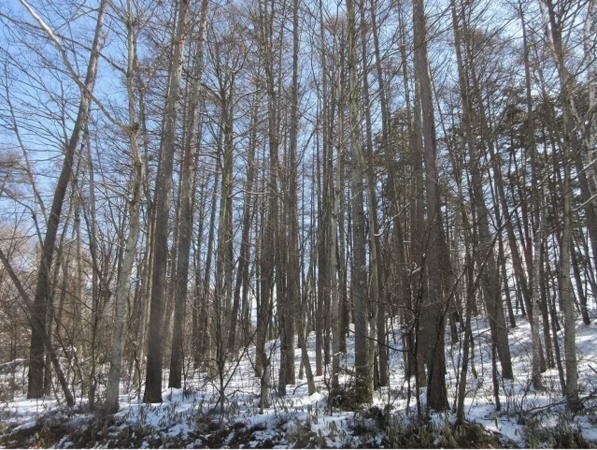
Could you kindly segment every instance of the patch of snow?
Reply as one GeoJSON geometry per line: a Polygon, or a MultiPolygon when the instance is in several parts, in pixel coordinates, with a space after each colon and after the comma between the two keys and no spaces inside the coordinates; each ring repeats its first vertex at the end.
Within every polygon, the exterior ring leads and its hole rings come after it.
{"type": "MultiPolygon", "coordinates": [[[[186,447],[205,446],[213,431],[206,431],[213,422],[229,427],[238,423],[240,431],[257,429],[243,445],[255,446],[269,438],[277,448],[292,447],[290,439],[301,431],[296,426],[307,424],[323,445],[330,447],[357,446],[368,444],[381,445],[385,435],[372,419],[359,419],[373,434],[365,439],[353,433],[355,413],[329,408],[326,401],[330,382],[329,368],[319,377],[315,378],[318,391],[309,397],[305,380],[298,379],[301,351],[295,351],[296,384],[287,386],[288,396],[280,397],[276,394],[274,377],[280,364],[278,342],[267,343],[272,356],[272,404],[260,414],[258,408],[260,381],[254,374],[255,348],[251,346],[239,360],[227,363],[224,374],[225,389],[221,397],[219,380],[209,377],[207,373],[199,371],[188,373],[186,389],[163,389],[163,403],[145,404],[122,384],[119,410],[115,417],[117,424],[113,429],[121,433],[128,428],[148,430],[146,439],[138,445],[148,449],[152,438],[192,440],[186,447]]],[[[476,319],[472,322],[475,344],[467,377],[465,408],[467,421],[482,425],[505,441],[525,446],[525,427],[519,419],[530,412],[539,416],[543,427],[556,427],[564,410],[557,369],[550,369],[541,375],[545,389],[538,391],[531,388],[530,376],[531,360],[530,326],[524,317],[516,316],[517,327],[508,331],[514,372],[514,380],[500,380],[499,399],[502,411],[497,411],[493,392],[489,325],[486,320],[476,319]]],[[[373,404],[381,410],[389,410],[404,428],[416,416],[415,381],[404,378],[404,366],[401,337],[403,332],[398,323],[389,320],[388,343],[390,347],[389,385],[375,392],[373,404]],[[410,398],[407,391],[409,382],[412,390],[410,398]]],[[[581,395],[587,395],[597,388],[597,324],[586,326],[580,322],[577,328],[577,345],[581,395]]],[[[33,400],[21,396],[4,406],[5,422],[11,429],[26,430],[34,426],[40,418],[52,411],[60,411],[59,403],[53,398],[33,400]]],[[[446,338],[447,386],[450,404],[454,406],[461,361],[461,342],[451,344],[448,332],[446,338]]],[[[587,441],[597,442],[596,418],[593,413],[576,417],[575,421],[587,441]]],[[[341,356],[341,366],[347,370],[341,377],[341,382],[350,381],[350,372],[354,367],[354,335],[350,334],[347,340],[347,354],[341,356]]],[[[454,413],[443,413],[431,415],[431,423],[440,428],[455,421],[454,413]]],[[[72,414],[64,419],[72,429],[82,426],[91,418],[86,414],[72,414]]],[[[308,336],[307,347],[311,363],[315,358],[315,334],[308,336]]],[[[223,437],[223,445],[229,445],[234,435],[232,430],[223,437]]],[[[421,391],[421,402],[424,407],[426,392],[425,387],[421,391]]],[[[64,438],[59,445],[65,447],[73,443],[64,438]]]]}

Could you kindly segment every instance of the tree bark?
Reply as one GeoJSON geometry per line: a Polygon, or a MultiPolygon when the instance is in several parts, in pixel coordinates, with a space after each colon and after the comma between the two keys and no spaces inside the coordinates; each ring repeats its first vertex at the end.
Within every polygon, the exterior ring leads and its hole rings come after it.
{"type": "Polygon", "coordinates": [[[580,144],[578,140],[574,118],[571,89],[574,81],[566,66],[562,38],[562,24],[559,19],[561,15],[556,12],[556,7],[551,0],[547,0],[543,2],[547,8],[553,55],[556,62],[560,87],[560,98],[563,114],[563,141],[560,145],[563,168],[563,184],[562,189],[563,203],[561,237],[560,260],[558,276],[560,301],[564,317],[564,337],[566,380],[566,394],[567,404],[570,410],[576,411],[582,407],[578,395],[578,374],[576,350],[576,333],[575,308],[570,277],[571,237],[572,230],[571,183],[571,156],[580,153],[580,144]]]}
{"type": "Polygon", "coordinates": [[[208,0],[202,0],[199,27],[197,47],[192,76],[188,86],[189,94],[185,127],[186,131],[183,152],[180,199],[181,203],[176,270],[175,285],[175,306],[169,380],[169,387],[180,388],[182,384],[183,350],[183,338],[184,334],[189,272],[190,249],[193,232],[193,225],[195,194],[193,179],[197,168],[193,166],[196,135],[201,90],[200,88],[203,70],[203,60],[208,4],[208,0]]]}
{"type": "Polygon", "coordinates": [[[231,322],[228,343],[228,349],[230,353],[236,348],[238,311],[239,311],[241,300],[241,288],[243,288],[243,298],[245,294],[249,281],[249,270],[250,234],[253,212],[251,208],[253,187],[255,171],[255,151],[257,143],[256,128],[260,104],[262,103],[255,97],[253,111],[251,121],[251,136],[248,147],[247,176],[245,187],[245,192],[242,221],[241,243],[233,302],[233,306],[231,316],[231,322]]]}
{"type": "Polygon", "coordinates": [[[354,309],[355,339],[355,400],[360,403],[371,403],[373,394],[373,368],[370,361],[368,321],[369,304],[367,294],[366,228],[364,206],[364,176],[363,169],[366,165],[362,149],[361,122],[359,95],[356,20],[355,5],[353,0],[346,0],[348,23],[349,112],[351,158],[352,168],[351,186],[352,196],[352,233],[353,247],[352,280],[351,278],[354,309]]]}
{"type": "Polygon", "coordinates": [[[476,142],[484,142],[485,138],[478,139],[473,135],[472,120],[474,112],[466,79],[465,68],[473,65],[474,61],[464,61],[461,49],[460,32],[460,25],[455,2],[452,2],[452,16],[458,65],[460,92],[463,105],[463,120],[464,134],[472,165],[470,170],[472,181],[472,201],[476,214],[479,243],[477,247],[477,255],[479,270],[483,271],[482,282],[492,337],[495,342],[502,369],[502,377],[509,379],[513,379],[513,373],[500,289],[498,267],[495,260],[494,243],[489,227],[489,211],[485,202],[483,190],[481,168],[479,164],[480,155],[477,153],[476,142]]]}
{"type": "Polygon", "coordinates": [[[139,150],[138,143],[139,125],[136,112],[135,103],[134,72],[137,68],[136,53],[136,35],[134,29],[132,9],[132,1],[128,0],[126,17],[127,39],[128,48],[126,80],[128,100],[129,125],[128,130],[133,171],[132,192],[129,204],[129,233],[126,240],[118,275],[115,299],[115,313],[113,325],[109,373],[105,409],[110,413],[118,412],[119,406],[118,400],[123,348],[123,330],[127,311],[130,279],[133,268],[136,247],[140,230],[139,216],[140,212],[143,175],[143,162],[139,150]]]}
{"type": "MultiPolygon", "coordinates": [[[[51,289],[49,276],[52,264],[60,218],[68,187],[71,180],[76,152],[80,142],[81,135],[89,121],[89,110],[96,78],[102,40],[102,29],[108,1],[102,0],[99,7],[94,38],[84,83],[80,88],[80,101],[76,118],[70,138],[65,144],[63,164],[55,190],[52,204],[49,215],[38,271],[37,284],[32,306],[32,328],[30,348],[30,363],[28,375],[28,383],[27,398],[41,398],[44,393],[44,335],[46,334],[47,296],[51,289]]],[[[20,0],[38,22],[40,20],[24,0],[20,0]]]]}
{"type": "Polygon", "coordinates": [[[299,32],[299,18],[300,0],[293,0],[293,53],[291,102],[289,164],[289,183],[288,220],[289,224],[288,249],[288,275],[287,279],[288,295],[286,302],[287,307],[286,320],[286,332],[287,347],[285,377],[287,384],[295,384],[295,361],[294,342],[296,331],[296,316],[295,312],[301,300],[299,239],[298,206],[298,162],[297,157],[299,114],[299,53],[300,49],[299,32]]]}
{"type": "Polygon", "coordinates": [[[168,84],[168,95],[166,101],[163,129],[161,139],[160,159],[157,176],[155,196],[155,207],[156,217],[154,247],[154,261],[151,280],[152,286],[148,341],[146,387],[143,398],[144,403],[161,403],[162,397],[163,337],[164,339],[163,321],[166,292],[169,220],[171,198],[173,163],[175,148],[177,115],[179,104],[180,83],[182,72],[184,48],[187,31],[187,18],[189,7],[189,0],[180,0],[179,4],[177,24],[172,43],[172,63],[170,68],[168,84]]]}
{"type": "Polygon", "coordinates": [[[444,297],[445,276],[440,265],[442,260],[441,255],[445,249],[440,202],[440,197],[434,114],[427,51],[427,33],[423,0],[413,0],[415,74],[420,94],[424,156],[426,179],[427,220],[428,240],[425,256],[429,290],[424,305],[425,320],[429,325],[428,331],[430,339],[426,354],[428,369],[427,407],[437,411],[443,411],[449,407],[445,381],[445,364],[444,343],[445,313],[447,309],[447,301],[444,297]]]}

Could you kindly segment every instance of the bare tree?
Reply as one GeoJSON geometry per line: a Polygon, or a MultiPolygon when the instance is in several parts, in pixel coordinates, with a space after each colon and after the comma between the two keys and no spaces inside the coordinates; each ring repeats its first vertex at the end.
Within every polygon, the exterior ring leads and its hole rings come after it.
{"type": "Polygon", "coordinates": [[[126,11],[118,11],[126,27],[128,54],[127,52],[126,84],[128,99],[128,112],[129,118],[128,133],[133,171],[131,193],[129,204],[129,233],[125,241],[125,245],[117,281],[115,301],[115,311],[112,335],[112,345],[110,357],[110,369],[107,388],[105,410],[114,413],[119,409],[118,398],[122,364],[123,342],[123,330],[127,313],[130,279],[132,273],[137,243],[140,231],[140,216],[143,175],[143,163],[138,144],[140,126],[137,111],[136,99],[135,72],[138,68],[136,49],[139,30],[135,27],[136,17],[131,0],[127,0],[126,11]]]}
{"type": "Polygon", "coordinates": [[[188,0],[180,0],[177,15],[177,24],[172,39],[172,61],[169,73],[166,103],[164,113],[164,121],[161,139],[160,162],[157,175],[155,195],[155,215],[160,218],[155,223],[154,254],[154,260],[151,278],[151,304],[148,341],[146,384],[143,401],[147,403],[162,402],[162,357],[164,344],[162,340],[164,336],[163,324],[164,308],[164,299],[166,292],[166,267],[168,251],[168,237],[173,165],[175,147],[177,115],[179,104],[180,84],[183,62],[183,56],[187,34],[189,4],[188,0]]]}
{"type": "Polygon", "coordinates": [[[45,333],[48,299],[47,295],[50,291],[50,274],[61,215],[68,187],[72,177],[75,154],[80,143],[81,136],[89,119],[89,109],[91,104],[93,88],[95,84],[98,66],[102,29],[108,1],[102,1],[98,10],[94,40],[92,46],[85,79],[81,81],[76,74],[60,41],[49,27],[25,0],[20,0],[31,16],[43,30],[59,51],[68,71],[80,88],[80,101],[77,115],[70,138],[64,143],[65,153],[61,172],[56,186],[47,224],[38,273],[37,285],[33,302],[33,315],[28,386],[28,398],[38,398],[44,395],[44,337],[45,333]]]}
{"type": "Polygon", "coordinates": [[[353,258],[351,278],[355,316],[355,396],[357,401],[361,403],[371,402],[373,393],[373,368],[371,364],[368,337],[368,315],[369,305],[367,299],[367,283],[366,240],[364,198],[365,187],[363,170],[366,166],[362,148],[361,122],[359,98],[359,85],[357,47],[356,6],[353,0],[347,0],[346,4],[348,19],[348,58],[349,84],[349,106],[350,144],[352,168],[351,184],[352,198],[352,224],[353,258]]]}
{"type": "Polygon", "coordinates": [[[195,201],[195,193],[193,179],[197,168],[192,166],[196,159],[194,149],[197,135],[198,116],[200,104],[201,82],[203,71],[204,46],[207,23],[208,0],[202,0],[201,5],[197,46],[193,64],[193,70],[187,87],[188,93],[185,129],[185,137],[183,151],[183,163],[181,178],[181,207],[177,256],[175,290],[175,305],[169,383],[169,387],[180,388],[182,380],[183,354],[183,340],[188,284],[188,279],[194,205],[195,201]]]}
{"type": "Polygon", "coordinates": [[[429,282],[429,290],[423,312],[429,324],[430,340],[426,349],[426,359],[428,366],[428,384],[427,405],[434,410],[444,410],[448,408],[448,404],[445,380],[445,365],[444,342],[445,316],[448,300],[445,296],[445,269],[440,267],[441,255],[448,256],[445,252],[445,243],[440,205],[440,198],[435,129],[435,125],[427,49],[427,32],[423,0],[413,0],[413,8],[416,82],[418,86],[421,106],[422,128],[426,182],[427,221],[428,239],[425,255],[426,268],[429,282]]]}

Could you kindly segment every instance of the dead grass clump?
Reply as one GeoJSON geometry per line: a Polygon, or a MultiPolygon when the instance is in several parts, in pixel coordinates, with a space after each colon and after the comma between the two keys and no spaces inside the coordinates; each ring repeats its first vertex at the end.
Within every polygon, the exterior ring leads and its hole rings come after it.
{"type": "Polygon", "coordinates": [[[464,423],[460,425],[451,425],[444,428],[440,436],[439,446],[443,448],[451,448],[455,449],[464,448],[482,448],[491,449],[504,448],[498,437],[481,425],[473,423],[464,423]]]}

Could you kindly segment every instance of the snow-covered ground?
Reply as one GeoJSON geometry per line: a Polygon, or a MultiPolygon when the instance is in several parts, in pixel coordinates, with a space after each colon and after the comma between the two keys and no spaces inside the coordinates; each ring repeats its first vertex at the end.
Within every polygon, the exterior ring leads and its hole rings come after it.
{"type": "MultiPolygon", "coordinates": [[[[27,400],[24,395],[0,406],[0,435],[3,445],[53,446],[62,448],[86,446],[113,447],[188,447],[276,448],[325,447],[379,447],[404,442],[409,446],[450,446],[440,432],[455,421],[455,412],[435,414],[424,424],[417,419],[414,379],[410,380],[413,395],[408,396],[408,381],[404,377],[399,329],[388,340],[391,347],[390,386],[375,391],[374,404],[357,411],[343,411],[328,405],[329,372],[316,379],[318,393],[308,396],[306,379],[298,379],[301,352],[296,350],[297,385],[287,385],[287,395],[281,399],[272,388],[272,405],[261,413],[258,406],[260,382],[254,375],[254,348],[243,354],[240,360],[229,364],[223,378],[225,397],[220,397],[219,380],[198,372],[186,381],[186,389],[164,389],[163,403],[146,405],[133,393],[122,392],[119,412],[112,418],[94,416],[85,410],[84,404],[73,410],[62,409],[55,399],[27,400]],[[395,435],[412,433],[412,428],[427,430],[413,441],[397,441],[395,435]]],[[[530,384],[530,328],[525,318],[517,317],[517,328],[510,329],[510,343],[515,375],[514,380],[500,380],[500,412],[496,411],[492,383],[491,349],[487,321],[477,319],[472,323],[475,340],[473,360],[474,372],[469,370],[467,384],[466,417],[469,422],[482,425],[504,447],[551,446],[562,445],[562,441],[554,438],[554,430],[568,430],[583,436],[587,445],[597,445],[597,400],[586,400],[584,411],[573,417],[566,412],[557,369],[550,369],[542,375],[544,390],[535,391],[530,384]]],[[[597,393],[597,325],[586,326],[580,322],[577,328],[577,343],[581,398],[597,393]]],[[[458,367],[460,363],[460,343],[451,344],[447,335],[446,350],[448,397],[455,410],[458,367]]],[[[342,365],[350,369],[355,341],[349,336],[347,356],[343,358],[342,365]]],[[[270,343],[272,351],[272,374],[277,374],[278,356],[275,343],[270,343]]],[[[309,341],[310,358],[314,367],[314,338],[311,334],[309,341]]],[[[424,389],[420,399],[425,400],[424,389]]]]}

